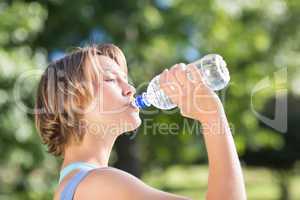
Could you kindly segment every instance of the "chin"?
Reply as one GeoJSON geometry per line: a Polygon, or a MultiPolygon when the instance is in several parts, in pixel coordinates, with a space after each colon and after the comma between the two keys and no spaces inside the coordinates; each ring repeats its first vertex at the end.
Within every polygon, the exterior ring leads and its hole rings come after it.
{"type": "Polygon", "coordinates": [[[124,122],[124,131],[121,132],[128,132],[132,131],[136,129],[141,125],[142,121],[140,118],[138,113],[137,112],[135,113],[129,113],[130,116],[127,115],[125,119],[127,119],[124,122]]]}

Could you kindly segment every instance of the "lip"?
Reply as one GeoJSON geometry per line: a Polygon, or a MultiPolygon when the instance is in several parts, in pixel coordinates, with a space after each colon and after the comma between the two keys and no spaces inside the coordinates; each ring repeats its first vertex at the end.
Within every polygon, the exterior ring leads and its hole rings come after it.
{"type": "Polygon", "coordinates": [[[132,102],[129,102],[128,106],[135,109],[137,112],[139,109],[134,103],[134,101],[130,101],[132,102]]]}

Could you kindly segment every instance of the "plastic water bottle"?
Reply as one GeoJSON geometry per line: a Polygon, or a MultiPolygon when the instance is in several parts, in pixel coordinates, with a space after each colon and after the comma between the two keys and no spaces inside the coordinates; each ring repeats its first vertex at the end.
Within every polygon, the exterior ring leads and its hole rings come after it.
{"type": "MultiPolygon", "coordinates": [[[[221,56],[217,54],[209,54],[196,61],[192,63],[196,65],[199,70],[200,71],[206,85],[210,88],[215,91],[220,90],[226,87],[229,82],[230,78],[228,70],[225,62],[221,56]]],[[[177,107],[166,94],[160,89],[159,82],[159,75],[156,75],[150,82],[147,88],[147,91],[142,93],[142,94],[137,96],[133,102],[134,105],[141,109],[147,108],[152,105],[160,109],[166,110],[171,109],[177,107]]]]}

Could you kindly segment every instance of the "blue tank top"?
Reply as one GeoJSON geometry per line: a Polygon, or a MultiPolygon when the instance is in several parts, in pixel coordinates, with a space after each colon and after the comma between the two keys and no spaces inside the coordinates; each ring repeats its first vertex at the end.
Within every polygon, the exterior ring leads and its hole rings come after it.
{"type": "Polygon", "coordinates": [[[93,170],[97,168],[99,168],[99,166],[87,163],[81,162],[76,162],[69,165],[62,169],[62,170],[60,173],[59,184],[63,179],[64,177],[72,171],[76,169],[80,169],[80,171],[73,176],[68,182],[64,188],[60,195],[60,200],[72,200],[74,196],[76,189],[82,180],[93,170]]]}

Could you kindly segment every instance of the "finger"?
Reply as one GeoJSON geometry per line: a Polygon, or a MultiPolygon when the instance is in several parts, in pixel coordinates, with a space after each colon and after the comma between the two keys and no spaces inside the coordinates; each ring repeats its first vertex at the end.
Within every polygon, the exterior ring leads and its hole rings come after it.
{"type": "Polygon", "coordinates": [[[166,73],[168,69],[166,69],[160,74],[159,78],[159,82],[160,86],[164,85],[166,81],[166,73]]]}
{"type": "Polygon", "coordinates": [[[173,88],[170,88],[169,84],[168,75],[169,71],[168,73],[168,69],[166,69],[162,72],[164,73],[161,73],[159,81],[160,88],[163,90],[167,90],[165,89],[171,90],[169,89],[173,90],[173,88]]]}
{"type": "Polygon", "coordinates": [[[174,71],[174,75],[176,79],[182,88],[184,86],[187,81],[186,74],[186,65],[183,63],[181,63],[176,66],[176,70],[174,71]]]}
{"type": "Polygon", "coordinates": [[[176,70],[177,72],[179,67],[178,64],[176,64],[171,67],[169,72],[170,72],[179,84],[181,84],[179,80],[177,79],[176,74],[176,70]]]}
{"type": "Polygon", "coordinates": [[[184,63],[180,63],[173,66],[170,70],[170,76],[169,74],[170,79],[169,82],[172,83],[173,83],[177,93],[181,95],[182,94],[184,93],[184,88],[186,88],[188,83],[187,83],[188,81],[185,74],[186,65],[184,63]]]}
{"type": "MultiPolygon", "coordinates": [[[[159,81],[159,84],[161,88],[169,87],[171,86],[170,82],[171,84],[170,75],[170,71],[169,73],[168,69],[166,69],[162,72],[164,73],[161,73],[159,81]]],[[[172,85],[171,90],[175,90],[174,85],[173,87],[172,85]]]]}
{"type": "Polygon", "coordinates": [[[177,65],[175,65],[170,68],[170,69],[166,74],[166,79],[168,80],[166,80],[169,85],[169,87],[172,87],[170,88],[177,91],[181,90],[181,84],[177,78],[176,77],[175,73],[179,68],[179,66],[177,65]]]}
{"type": "Polygon", "coordinates": [[[175,90],[171,88],[173,87],[165,86],[162,88],[162,90],[164,93],[172,102],[173,103],[177,105],[178,105],[179,99],[179,94],[173,91],[175,90]]]}
{"type": "Polygon", "coordinates": [[[179,95],[174,88],[169,85],[171,84],[166,83],[168,84],[163,84],[165,85],[161,86],[161,88],[163,92],[172,102],[173,103],[177,105],[178,105],[180,97],[179,95]]]}
{"type": "Polygon", "coordinates": [[[170,72],[171,71],[165,70],[160,76],[160,87],[165,94],[170,98],[172,102],[178,105],[178,104],[180,97],[181,92],[180,91],[181,89],[178,83],[173,80],[176,78],[174,78],[170,72]]]}
{"type": "Polygon", "coordinates": [[[192,78],[192,82],[195,83],[200,84],[198,83],[203,84],[204,84],[204,79],[200,71],[200,69],[198,69],[196,65],[192,64],[191,64],[187,66],[187,74],[188,78],[190,76],[192,78]]]}

